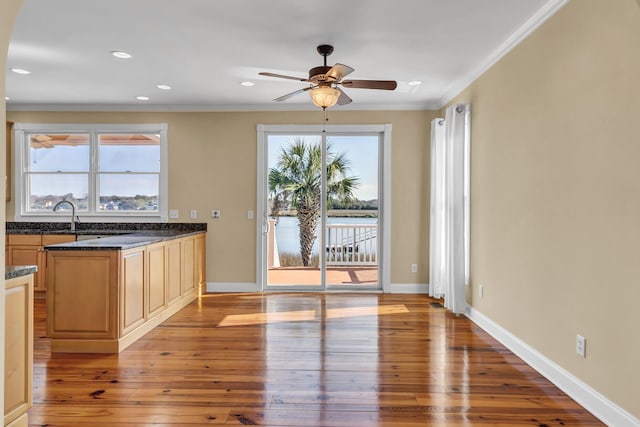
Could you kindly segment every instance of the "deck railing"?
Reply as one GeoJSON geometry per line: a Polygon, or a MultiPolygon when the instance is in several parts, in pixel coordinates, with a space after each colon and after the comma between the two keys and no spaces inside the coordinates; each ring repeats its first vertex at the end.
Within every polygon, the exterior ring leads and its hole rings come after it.
{"type": "Polygon", "coordinates": [[[377,224],[327,224],[326,245],[326,264],[332,266],[341,265],[355,266],[376,265],[377,231],[377,224]]]}

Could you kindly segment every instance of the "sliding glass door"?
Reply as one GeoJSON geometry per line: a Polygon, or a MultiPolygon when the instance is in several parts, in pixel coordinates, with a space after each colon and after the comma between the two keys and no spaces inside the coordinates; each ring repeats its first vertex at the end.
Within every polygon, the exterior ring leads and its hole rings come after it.
{"type": "Polygon", "coordinates": [[[342,158],[354,182],[351,197],[346,200],[341,199],[339,192],[340,183],[329,179],[332,169],[332,162],[327,164],[327,182],[325,222],[325,244],[326,288],[368,289],[372,286],[378,288],[378,261],[377,254],[379,214],[379,151],[380,139],[378,134],[372,135],[333,135],[328,137],[327,148],[328,160],[342,158]]]}
{"type": "Polygon", "coordinates": [[[294,132],[266,132],[262,140],[260,177],[261,205],[261,238],[258,261],[263,288],[274,290],[380,290],[380,273],[381,211],[380,171],[381,167],[381,134],[377,132],[365,133],[310,132],[298,131],[294,132]]]}

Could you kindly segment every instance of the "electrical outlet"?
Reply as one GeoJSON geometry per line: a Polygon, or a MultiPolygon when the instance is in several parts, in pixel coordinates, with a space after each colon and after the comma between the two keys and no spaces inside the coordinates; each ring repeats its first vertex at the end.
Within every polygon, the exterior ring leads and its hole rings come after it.
{"type": "Polygon", "coordinates": [[[170,210],[169,215],[169,216],[171,219],[175,219],[179,218],[179,211],[177,210],[170,210]]]}
{"type": "Polygon", "coordinates": [[[251,220],[254,219],[254,211],[252,210],[248,210],[247,213],[247,219],[251,220]]]}
{"type": "Polygon", "coordinates": [[[586,357],[586,338],[578,334],[576,337],[576,353],[583,358],[586,357]]]}
{"type": "Polygon", "coordinates": [[[417,264],[411,264],[411,272],[413,273],[417,273],[418,268],[417,264]]]}
{"type": "Polygon", "coordinates": [[[190,218],[192,219],[196,219],[197,217],[197,210],[193,209],[190,212],[190,218]]]}
{"type": "Polygon", "coordinates": [[[221,214],[219,210],[212,210],[211,213],[211,217],[216,219],[220,218],[221,214]]]}
{"type": "Polygon", "coordinates": [[[479,295],[482,299],[484,296],[484,287],[481,283],[479,286],[479,295]]]}

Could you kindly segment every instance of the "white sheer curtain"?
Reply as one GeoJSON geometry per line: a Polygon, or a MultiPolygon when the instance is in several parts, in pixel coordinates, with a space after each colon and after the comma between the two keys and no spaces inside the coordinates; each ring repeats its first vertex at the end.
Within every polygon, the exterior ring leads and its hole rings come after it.
{"type": "Polygon", "coordinates": [[[431,200],[430,223],[430,279],[429,294],[437,298],[444,297],[445,307],[456,313],[462,313],[466,310],[465,287],[469,278],[469,220],[470,182],[469,178],[470,166],[470,104],[448,106],[444,119],[436,119],[432,120],[431,143],[431,200]]]}

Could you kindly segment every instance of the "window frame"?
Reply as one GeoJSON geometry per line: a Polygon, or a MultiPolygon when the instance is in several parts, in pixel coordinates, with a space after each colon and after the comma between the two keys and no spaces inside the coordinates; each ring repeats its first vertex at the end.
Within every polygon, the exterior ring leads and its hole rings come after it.
{"type": "Polygon", "coordinates": [[[28,212],[27,207],[28,198],[26,180],[28,153],[28,145],[25,136],[32,133],[85,133],[89,135],[90,143],[89,198],[97,200],[99,187],[97,181],[100,172],[98,168],[97,153],[99,143],[98,138],[99,134],[118,133],[132,133],[139,134],[148,133],[160,135],[160,161],[158,207],[158,212],[130,211],[115,211],[107,213],[97,210],[94,203],[89,204],[94,210],[79,213],[81,222],[135,222],[139,221],[152,222],[168,222],[168,143],[167,139],[168,127],[167,123],[147,124],[78,124],[14,123],[13,151],[14,155],[13,164],[13,175],[15,186],[15,205],[14,222],[36,222],[40,221],[53,222],[69,222],[68,216],[57,213],[28,212]]]}

